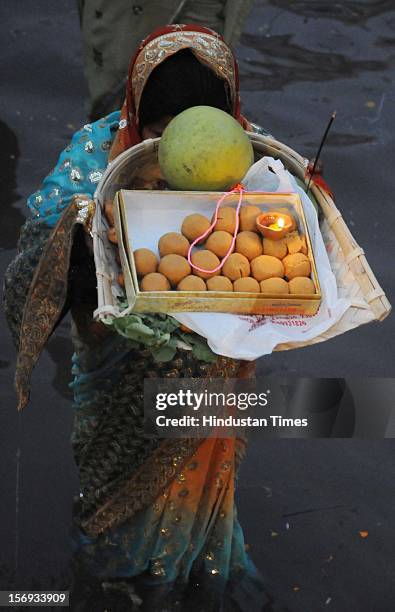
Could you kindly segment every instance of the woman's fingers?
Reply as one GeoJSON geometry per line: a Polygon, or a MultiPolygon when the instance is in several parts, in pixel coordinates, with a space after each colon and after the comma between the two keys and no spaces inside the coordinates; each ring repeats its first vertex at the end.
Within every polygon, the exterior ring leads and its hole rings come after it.
{"type": "MultiPolygon", "coordinates": [[[[114,212],[113,207],[113,200],[106,200],[104,203],[104,213],[107,220],[110,226],[110,228],[107,233],[108,238],[111,243],[118,246],[118,240],[115,228],[114,212]]],[[[125,287],[124,275],[121,271],[117,277],[118,283],[121,287],[125,287]]],[[[118,247],[115,250],[115,258],[117,263],[121,266],[121,261],[118,247]]]]}
{"type": "Polygon", "coordinates": [[[106,200],[104,204],[104,212],[107,220],[110,226],[113,227],[115,226],[114,214],[113,209],[113,201],[111,200],[106,200]]]}
{"type": "Polygon", "coordinates": [[[115,227],[111,227],[108,231],[107,234],[109,241],[113,243],[114,244],[118,244],[118,240],[116,232],[115,227]]]}

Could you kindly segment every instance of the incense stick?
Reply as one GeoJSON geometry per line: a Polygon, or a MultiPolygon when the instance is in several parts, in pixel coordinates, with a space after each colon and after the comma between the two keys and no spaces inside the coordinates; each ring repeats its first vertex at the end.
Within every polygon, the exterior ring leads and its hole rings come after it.
{"type": "Polygon", "coordinates": [[[329,131],[336,116],[337,112],[335,111],[334,111],[331,116],[329,120],[328,124],[322,138],[317,152],[312,170],[310,174],[309,179],[306,190],[306,193],[308,193],[310,186],[311,181],[314,174],[322,149],[328,135],[329,131]]]}

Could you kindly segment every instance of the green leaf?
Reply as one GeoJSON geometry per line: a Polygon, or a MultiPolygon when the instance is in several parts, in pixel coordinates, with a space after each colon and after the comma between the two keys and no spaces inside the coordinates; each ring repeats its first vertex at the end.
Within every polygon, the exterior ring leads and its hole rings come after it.
{"type": "Polygon", "coordinates": [[[176,348],[171,346],[172,345],[166,345],[158,349],[152,351],[152,354],[156,362],[164,362],[171,361],[175,355],[176,353],[176,348]]]}
{"type": "Polygon", "coordinates": [[[199,342],[194,345],[192,350],[195,357],[199,360],[211,363],[216,361],[218,357],[209,347],[207,343],[199,342]]]}
{"type": "MultiPolygon", "coordinates": [[[[179,322],[175,319],[167,314],[161,313],[149,314],[131,313],[122,317],[105,319],[104,323],[112,328],[118,333],[129,340],[135,346],[135,344],[148,348],[156,361],[170,361],[175,355],[177,351],[177,342],[180,340],[192,348],[195,358],[202,361],[211,363],[217,359],[217,355],[208,347],[206,339],[194,333],[185,333],[181,331],[179,322]]],[[[128,307],[126,302],[120,301],[119,306],[122,310],[128,307]]]]}

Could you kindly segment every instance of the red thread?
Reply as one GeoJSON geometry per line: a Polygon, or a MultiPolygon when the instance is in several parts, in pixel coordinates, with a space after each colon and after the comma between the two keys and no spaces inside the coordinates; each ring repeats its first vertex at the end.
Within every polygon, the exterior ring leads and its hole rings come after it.
{"type": "Polygon", "coordinates": [[[232,252],[234,247],[239,226],[239,212],[242,202],[244,188],[242,184],[238,184],[229,191],[223,194],[223,195],[217,203],[214,215],[214,220],[208,229],[200,236],[193,241],[188,250],[188,261],[192,268],[204,273],[213,273],[219,271],[232,252]],[[239,192],[239,199],[236,211],[236,224],[234,233],[231,244],[228,251],[221,261],[220,264],[211,270],[207,270],[193,264],[191,260],[191,254],[193,247],[210,233],[215,226],[217,221],[219,208],[224,200],[230,195],[234,194],[239,192]]]}
{"type": "MultiPolygon", "coordinates": [[[[208,273],[213,273],[220,270],[232,252],[234,247],[239,226],[239,212],[242,202],[244,192],[246,191],[242,183],[237,183],[232,189],[225,193],[223,195],[217,203],[213,221],[209,228],[200,236],[193,241],[188,250],[188,262],[191,266],[193,268],[201,272],[208,273]],[[191,253],[194,246],[211,232],[217,221],[219,208],[224,200],[230,195],[234,194],[239,192],[239,199],[236,211],[236,225],[235,230],[230,247],[227,253],[223,258],[218,266],[211,270],[207,270],[194,265],[191,260],[191,253]]],[[[250,193],[259,193],[262,195],[273,195],[274,193],[277,195],[289,195],[289,192],[277,191],[279,192],[265,192],[261,191],[253,192],[250,193]]]]}

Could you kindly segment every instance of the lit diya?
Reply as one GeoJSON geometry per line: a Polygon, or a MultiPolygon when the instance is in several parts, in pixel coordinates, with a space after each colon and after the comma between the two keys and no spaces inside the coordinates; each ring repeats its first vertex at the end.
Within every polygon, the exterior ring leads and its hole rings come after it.
{"type": "Polygon", "coordinates": [[[279,240],[294,228],[294,219],[288,214],[280,212],[267,212],[259,215],[256,220],[256,226],[260,233],[266,238],[272,240],[279,240]]]}

